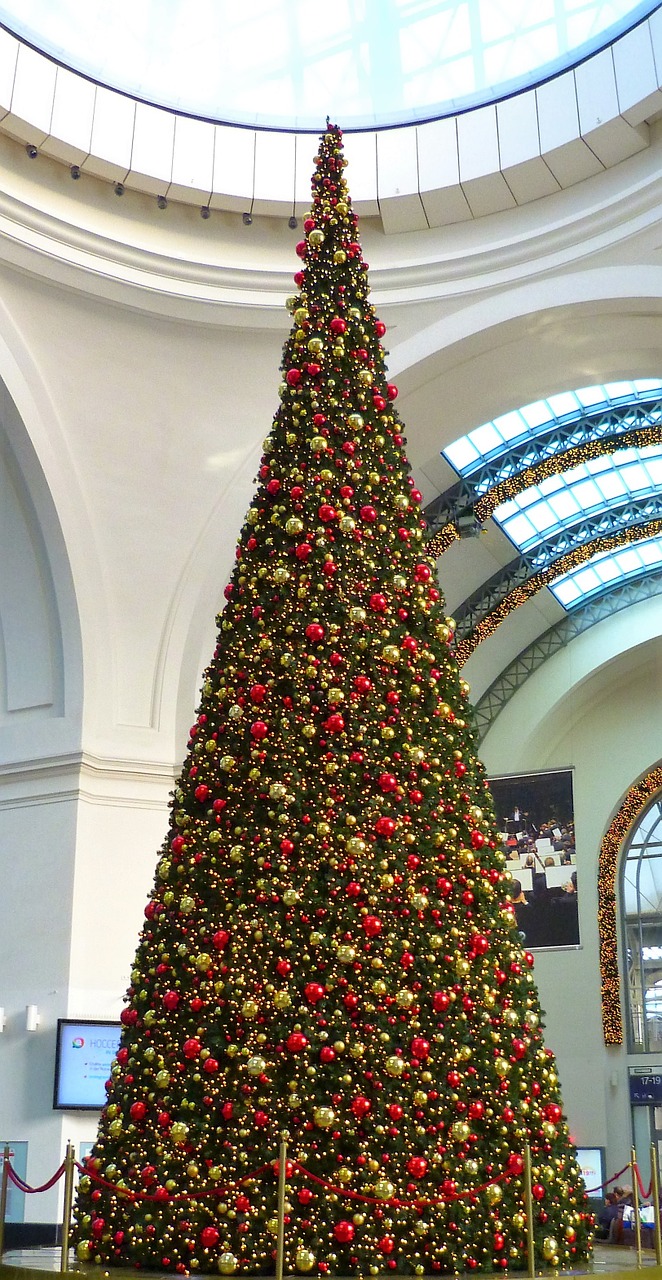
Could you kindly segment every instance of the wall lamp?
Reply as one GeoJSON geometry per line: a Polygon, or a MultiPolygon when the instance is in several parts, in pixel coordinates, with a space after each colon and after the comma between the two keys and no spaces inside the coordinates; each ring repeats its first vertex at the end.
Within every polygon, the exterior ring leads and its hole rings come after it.
{"type": "Polygon", "coordinates": [[[26,1030],[29,1032],[36,1032],[40,1024],[40,1017],[38,1007],[33,1004],[26,1006],[26,1030]]]}

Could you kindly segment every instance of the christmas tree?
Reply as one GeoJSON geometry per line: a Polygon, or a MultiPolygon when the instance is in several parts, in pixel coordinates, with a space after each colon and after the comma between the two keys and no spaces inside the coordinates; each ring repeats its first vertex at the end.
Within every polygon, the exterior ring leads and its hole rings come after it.
{"type": "Polygon", "coordinates": [[[554,1059],[543,1043],[531,956],[522,951],[493,827],[491,803],[468,723],[467,692],[452,654],[452,630],[425,546],[418,492],[412,487],[380,340],[386,328],[375,316],[346,182],[340,130],[330,125],[321,140],[291,309],[294,321],[283,355],[279,407],[264,447],[258,486],[237,546],[236,564],[172,808],[122,1017],[123,1031],[97,1140],[80,1183],[76,1212],[78,1255],[102,1263],[184,1271],[261,1273],[273,1270],[278,1135],[290,1132],[285,1269],[321,1274],[426,1273],[525,1267],[526,1256],[522,1152],[532,1144],[537,1261],[575,1266],[591,1246],[584,1190],[562,1111],[554,1059]]]}

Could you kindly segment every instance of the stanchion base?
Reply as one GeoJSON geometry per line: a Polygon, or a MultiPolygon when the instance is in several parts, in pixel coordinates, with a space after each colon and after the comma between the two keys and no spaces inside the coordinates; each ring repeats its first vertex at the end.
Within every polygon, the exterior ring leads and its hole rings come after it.
{"type": "MultiPolygon", "coordinates": [[[[60,1248],[44,1247],[7,1251],[0,1263],[0,1280],[54,1280],[54,1276],[60,1274],[60,1248]]],[[[558,1276],[589,1277],[609,1276],[609,1280],[633,1280],[632,1274],[637,1268],[636,1250],[627,1246],[611,1246],[596,1244],[591,1265],[584,1268],[540,1271],[541,1276],[554,1277],[558,1276]]],[[[77,1261],[72,1251],[70,1258],[70,1269],[67,1274],[90,1280],[98,1280],[110,1276],[111,1280],[135,1280],[142,1275],[148,1277],[167,1276],[172,1280],[172,1273],[122,1268],[109,1268],[77,1261]]],[[[646,1271],[647,1280],[662,1280],[662,1267],[656,1266],[654,1253],[644,1250],[641,1269],[646,1271]]],[[[526,1277],[526,1270],[506,1273],[514,1280],[526,1277]]],[[[392,1272],[373,1280],[399,1280],[392,1272]]],[[[421,1277],[420,1280],[445,1280],[437,1273],[434,1277],[421,1277]]],[[[504,1280],[504,1273],[500,1272],[493,1280],[504,1280]]],[[[482,1272],[480,1280],[492,1280],[482,1272]]],[[[471,1280],[477,1280],[475,1271],[471,1280]]],[[[193,1273],[202,1279],[202,1273],[193,1273]]],[[[347,1280],[358,1280],[353,1276],[347,1280]]]]}

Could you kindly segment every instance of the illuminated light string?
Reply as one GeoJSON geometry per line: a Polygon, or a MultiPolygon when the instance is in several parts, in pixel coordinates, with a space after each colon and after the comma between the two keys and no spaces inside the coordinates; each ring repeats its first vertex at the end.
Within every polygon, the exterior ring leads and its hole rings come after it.
{"type": "MultiPolygon", "coordinates": [[[[613,454],[628,448],[644,448],[662,442],[662,424],[636,429],[618,436],[591,441],[544,460],[534,466],[523,470],[492,488],[477,500],[474,509],[477,522],[483,523],[492,516],[497,507],[528,489],[555,475],[562,474],[587,461],[613,454]]],[[[438,559],[451,544],[461,537],[455,521],[450,521],[430,538],[426,545],[426,553],[438,559]]]]}
{"type": "Polygon", "coordinates": [[[609,536],[595,539],[590,543],[581,545],[531,577],[527,581],[510,592],[474,629],[470,635],[456,645],[455,655],[460,667],[465,663],[480,643],[491,636],[502,622],[517,608],[546,586],[574,568],[591,560],[596,556],[622,546],[632,544],[662,533],[662,520],[657,519],[644,525],[629,528],[609,536]]]}
{"type": "Polygon", "coordinates": [[[599,857],[598,892],[598,916],[603,1036],[606,1045],[620,1045],[623,1041],[623,1033],[618,960],[616,917],[616,875],[620,851],[629,832],[652,797],[662,789],[662,766],[657,766],[640,781],[631,787],[602,840],[599,857]]]}

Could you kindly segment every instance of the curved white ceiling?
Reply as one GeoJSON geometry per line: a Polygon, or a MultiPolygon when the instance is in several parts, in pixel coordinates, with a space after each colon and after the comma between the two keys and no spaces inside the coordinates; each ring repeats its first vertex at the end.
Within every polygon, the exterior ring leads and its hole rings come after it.
{"type": "Polygon", "coordinates": [[[498,0],[341,0],[330,9],[316,8],[306,0],[257,0],[242,6],[228,0],[137,0],[121,8],[107,0],[16,0],[0,4],[0,23],[57,61],[99,83],[149,103],[212,121],[271,128],[319,131],[328,114],[347,130],[376,128],[431,119],[502,98],[581,61],[658,7],[655,3],[627,0],[539,0],[536,4],[498,0]]]}

